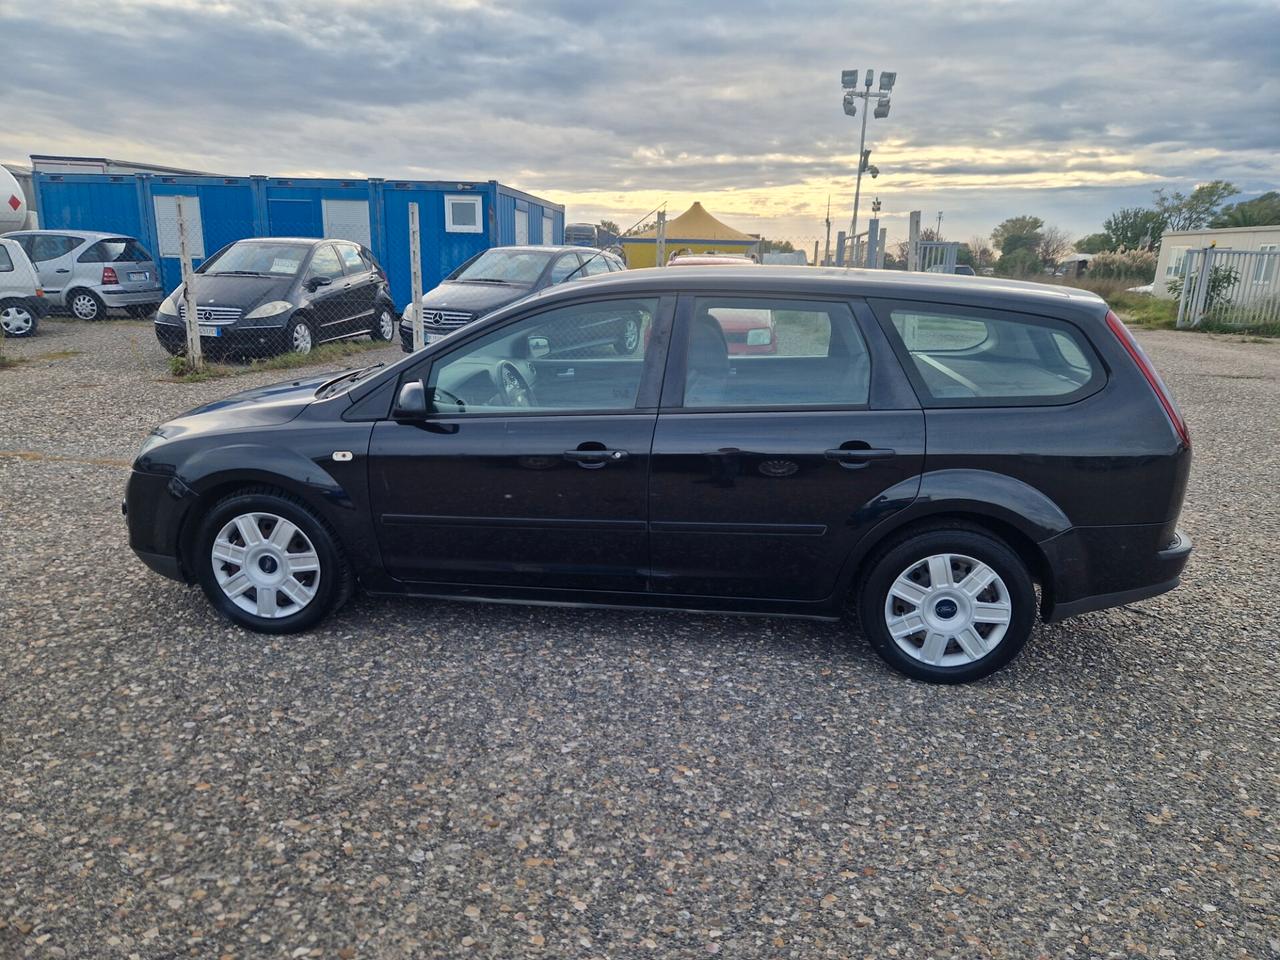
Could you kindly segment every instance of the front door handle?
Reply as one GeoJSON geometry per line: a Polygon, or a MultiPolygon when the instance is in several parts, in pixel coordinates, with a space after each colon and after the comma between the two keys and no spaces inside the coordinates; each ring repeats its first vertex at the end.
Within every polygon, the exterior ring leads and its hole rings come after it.
{"type": "Polygon", "coordinates": [[[61,274],[65,274],[70,272],[69,268],[59,268],[55,270],[55,273],[61,274]]]}
{"type": "Polygon", "coordinates": [[[586,468],[599,468],[611,463],[617,463],[627,460],[630,455],[628,451],[619,449],[577,449],[565,451],[563,455],[565,459],[576,463],[586,468]]]}
{"type": "Polygon", "coordinates": [[[827,449],[824,454],[827,459],[839,462],[841,466],[853,469],[865,466],[871,461],[886,460],[896,456],[896,450],[889,448],[843,448],[827,449]]]}

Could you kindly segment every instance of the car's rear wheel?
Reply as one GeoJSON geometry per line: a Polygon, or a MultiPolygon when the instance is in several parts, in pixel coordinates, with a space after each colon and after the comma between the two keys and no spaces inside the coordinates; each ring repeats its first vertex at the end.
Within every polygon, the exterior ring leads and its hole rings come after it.
{"type": "Polygon", "coordinates": [[[937,683],[961,683],[985,677],[1009,663],[1027,642],[1034,624],[1036,605],[1035,586],[1024,562],[1005,544],[992,536],[968,529],[945,528],[916,533],[884,549],[872,559],[857,601],[862,628],[876,652],[897,670],[914,678],[937,683]]]}
{"type": "Polygon", "coordinates": [[[377,341],[390,342],[395,335],[397,326],[397,319],[392,309],[384,304],[380,304],[375,311],[375,321],[370,332],[371,338],[377,341]]]}
{"type": "Polygon", "coordinates": [[[0,301],[0,327],[5,337],[19,338],[31,336],[35,333],[38,326],[38,318],[30,308],[20,300],[11,299],[0,301]]]}
{"type": "Polygon", "coordinates": [[[106,317],[106,306],[100,297],[91,290],[81,289],[75,289],[67,296],[67,306],[71,313],[78,319],[86,321],[95,321],[106,317]]]}
{"type": "Polygon", "coordinates": [[[255,489],[231,495],[220,501],[202,521],[196,540],[196,570],[203,590],[216,609],[237,624],[262,633],[291,633],[310,627],[338,607],[349,597],[353,584],[351,571],[334,534],[314,513],[299,500],[271,489],[255,489]]]}
{"type": "Polygon", "coordinates": [[[628,317],[623,322],[621,332],[614,343],[614,351],[620,355],[631,355],[635,353],[639,346],[641,339],[641,325],[639,319],[634,317],[628,317]]]}

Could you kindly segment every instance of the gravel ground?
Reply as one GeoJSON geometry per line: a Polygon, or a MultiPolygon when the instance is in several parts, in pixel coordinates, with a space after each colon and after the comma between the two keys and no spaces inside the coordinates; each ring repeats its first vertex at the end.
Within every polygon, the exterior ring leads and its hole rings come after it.
{"type": "Polygon", "coordinates": [[[1166,332],[1141,335],[1184,407],[1195,435],[1196,461],[1183,525],[1198,544],[1183,587],[1169,596],[1039,629],[1017,663],[988,681],[956,689],[918,685],[889,672],[847,627],[796,621],[358,599],[315,633],[276,639],[239,632],[215,618],[199,593],[150,574],[129,552],[118,506],[129,459],[149,426],[199,402],[277,378],[271,372],[191,385],[163,382],[164,360],[145,323],[48,321],[37,338],[4,349],[31,359],[0,378],[0,957],[937,957],[1272,957],[1280,955],[1280,758],[1276,541],[1280,541],[1280,344],[1166,332]]]}

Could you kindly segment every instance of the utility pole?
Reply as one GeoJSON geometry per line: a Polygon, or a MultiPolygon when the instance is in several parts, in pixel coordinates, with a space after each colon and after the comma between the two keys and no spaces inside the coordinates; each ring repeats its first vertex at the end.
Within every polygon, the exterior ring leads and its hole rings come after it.
{"type": "MultiPolygon", "coordinates": [[[[822,265],[830,264],[831,221],[830,214],[830,195],[828,195],[826,217],[825,222],[826,234],[822,265]]],[[[816,250],[815,252],[815,260],[816,258],[816,250]]]]}
{"type": "Polygon", "coordinates": [[[868,69],[865,74],[864,89],[859,90],[859,73],[856,69],[842,71],[842,85],[845,90],[843,103],[845,113],[851,117],[857,114],[857,99],[863,100],[863,110],[858,157],[859,157],[850,233],[851,243],[857,236],[857,226],[862,174],[864,170],[871,173],[873,178],[878,177],[879,169],[869,164],[869,152],[865,148],[865,141],[868,109],[872,96],[878,100],[874,113],[878,119],[888,116],[890,105],[890,93],[896,81],[896,72],[881,71],[878,91],[874,94],[871,89],[875,77],[874,70],[868,69]]]}
{"type": "Polygon", "coordinates": [[[943,220],[943,213],[940,209],[937,214],[937,222],[935,234],[935,240],[941,241],[941,224],[943,220]]]}

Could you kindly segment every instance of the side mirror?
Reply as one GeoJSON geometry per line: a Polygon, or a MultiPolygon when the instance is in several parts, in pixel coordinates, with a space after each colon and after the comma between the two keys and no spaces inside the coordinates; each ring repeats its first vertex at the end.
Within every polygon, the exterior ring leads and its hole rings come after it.
{"type": "Polygon", "coordinates": [[[541,358],[549,355],[551,351],[550,342],[548,338],[544,336],[529,336],[527,339],[527,347],[528,357],[534,359],[541,358]]]}
{"type": "Polygon", "coordinates": [[[393,418],[406,420],[423,419],[428,415],[428,406],[424,384],[421,380],[413,380],[405,383],[401,386],[393,413],[393,418]]]}
{"type": "Polygon", "coordinates": [[[320,276],[310,277],[306,282],[307,289],[313,292],[321,287],[331,285],[332,279],[328,277],[320,276]]]}

